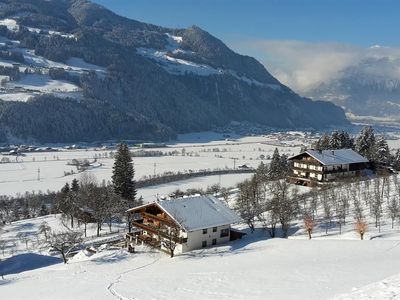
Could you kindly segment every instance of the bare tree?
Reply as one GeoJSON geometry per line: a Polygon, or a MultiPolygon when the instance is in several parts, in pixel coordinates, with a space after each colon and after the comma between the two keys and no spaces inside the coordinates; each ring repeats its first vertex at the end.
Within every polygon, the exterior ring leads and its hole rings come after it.
{"type": "Polygon", "coordinates": [[[383,198],[387,199],[386,200],[387,205],[389,205],[391,199],[390,194],[391,196],[391,184],[390,175],[389,177],[387,173],[385,177],[384,175],[382,179],[383,183],[383,198]]]}
{"type": "Polygon", "coordinates": [[[399,217],[400,209],[398,201],[396,198],[397,197],[393,197],[391,201],[389,203],[388,207],[387,207],[389,215],[391,219],[392,223],[392,230],[394,227],[394,221],[399,217]]]}
{"type": "Polygon", "coordinates": [[[25,243],[26,248],[28,251],[28,243],[31,241],[28,234],[26,233],[28,232],[20,232],[17,234],[17,238],[23,243],[25,243]]]}
{"type": "Polygon", "coordinates": [[[0,248],[2,251],[3,258],[5,255],[5,250],[7,246],[8,242],[5,240],[0,240],[0,248]]]}
{"type": "Polygon", "coordinates": [[[333,213],[332,215],[332,207],[333,207],[330,193],[332,192],[327,188],[321,189],[322,197],[323,215],[323,216],[325,223],[326,235],[328,232],[328,227],[331,225],[333,213]]]}
{"type": "Polygon", "coordinates": [[[318,190],[316,187],[313,187],[310,192],[310,203],[309,203],[311,211],[312,211],[312,215],[313,219],[314,219],[317,213],[319,201],[318,190]]]}
{"type": "Polygon", "coordinates": [[[177,245],[181,243],[181,229],[180,225],[175,223],[175,222],[165,224],[165,223],[160,224],[159,234],[159,238],[161,242],[161,246],[168,250],[169,253],[171,258],[173,258],[175,254],[175,252],[177,245]]]}
{"type": "Polygon", "coordinates": [[[276,203],[276,214],[281,224],[282,231],[283,233],[283,237],[287,237],[290,226],[290,222],[296,217],[299,211],[299,199],[298,190],[295,188],[290,190],[291,185],[284,180],[278,180],[270,182],[269,187],[271,195],[276,203]]]}
{"type": "Polygon", "coordinates": [[[262,192],[260,183],[254,175],[251,180],[247,180],[243,182],[238,185],[239,189],[239,193],[238,197],[236,201],[235,209],[247,224],[251,230],[253,233],[255,229],[255,223],[257,219],[263,211],[262,203],[262,199],[265,199],[262,192]]]}
{"type": "Polygon", "coordinates": [[[349,200],[343,190],[343,188],[340,188],[336,190],[337,201],[335,203],[335,210],[339,225],[339,229],[340,235],[342,232],[342,223],[344,226],[346,222],[346,218],[349,207],[349,200]]]}
{"type": "Polygon", "coordinates": [[[371,197],[370,196],[371,192],[370,191],[370,180],[365,180],[364,183],[364,188],[362,190],[362,197],[364,200],[365,206],[368,206],[371,197]]]}
{"type": "Polygon", "coordinates": [[[306,216],[304,219],[304,225],[309,237],[310,240],[313,237],[311,236],[314,226],[314,221],[312,217],[310,216],[306,216]]]}
{"type": "Polygon", "coordinates": [[[39,229],[39,233],[44,235],[45,239],[45,241],[47,241],[51,232],[51,228],[46,221],[44,221],[40,224],[39,229]]]}
{"type": "Polygon", "coordinates": [[[67,257],[71,250],[80,246],[82,242],[81,233],[75,231],[69,230],[64,232],[52,233],[50,236],[48,242],[47,240],[47,245],[53,249],[61,254],[63,259],[64,263],[67,263],[68,260],[67,257]]]}
{"type": "Polygon", "coordinates": [[[376,177],[374,181],[373,192],[370,209],[371,209],[371,213],[375,218],[375,226],[377,229],[379,225],[379,233],[380,231],[380,220],[382,213],[382,204],[383,200],[384,184],[385,182],[383,178],[376,177]]]}
{"type": "Polygon", "coordinates": [[[360,235],[360,239],[362,240],[364,239],[364,235],[367,230],[367,223],[363,220],[358,220],[355,225],[356,230],[360,235]]]}
{"type": "Polygon", "coordinates": [[[279,204],[278,200],[280,200],[276,197],[273,197],[266,202],[266,212],[263,213],[259,215],[259,219],[262,224],[263,228],[267,229],[271,238],[274,238],[276,234],[276,227],[279,221],[279,204]]]}

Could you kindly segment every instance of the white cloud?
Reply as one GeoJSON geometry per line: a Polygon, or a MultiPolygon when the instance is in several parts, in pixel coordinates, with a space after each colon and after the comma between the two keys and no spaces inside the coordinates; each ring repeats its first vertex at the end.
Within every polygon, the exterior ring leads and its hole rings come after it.
{"type": "Polygon", "coordinates": [[[247,48],[253,55],[257,56],[270,72],[282,82],[298,92],[306,92],[306,91],[322,82],[326,82],[341,75],[340,71],[348,67],[356,65],[367,58],[384,59],[388,62],[375,64],[367,68],[363,68],[363,71],[369,72],[373,75],[394,77],[400,79],[400,63],[393,67],[389,61],[400,60],[400,48],[384,47],[376,45],[371,47],[365,48],[353,45],[330,42],[306,42],[294,40],[253,40],[241,45],[236,45],[240,52],[245,52],[247,48]]]}

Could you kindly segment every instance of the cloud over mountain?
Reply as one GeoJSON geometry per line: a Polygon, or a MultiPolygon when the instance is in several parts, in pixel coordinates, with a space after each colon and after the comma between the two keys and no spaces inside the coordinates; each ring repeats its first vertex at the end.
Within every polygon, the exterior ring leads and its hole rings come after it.
{"type": "MultiPolygon", "coordinates": [[[[342,71],[350,67],[356,66],[362,62],[369,59],[393,61],[400,59],[400,48],[393,47],[373,46],[364,48],[359,46],[334,42],[307,42],[295,40],[254,40],[249,42],[248,46],[257,53],[264,64],[271,72],[275,76],[282,82],[292,88],[296,91],[302,93],[306,92],[322,83],[327,83],[333,79],[337,79],[344,75],[342,71]]],[[[378,66],[370,66],[370,68],[365,70],[369,75],[374,76],[393,78],[400,79],[400,69],[397,67],[391,67],[389,63],[384,66],[381,64],[378,66]]]]}

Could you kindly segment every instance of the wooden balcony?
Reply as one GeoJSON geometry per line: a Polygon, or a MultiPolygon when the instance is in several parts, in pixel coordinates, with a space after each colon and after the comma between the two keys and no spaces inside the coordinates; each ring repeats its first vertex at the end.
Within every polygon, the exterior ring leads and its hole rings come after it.
{"type": "Polygon", "coordinates": [[[155,239],[147,235],[139,235],[138,238],[138,240],[140,240],[149,245],[156,248],[160,248],[161,246],[161,242],[157,239],[155,239]]]}
{"type": "Polygon", "coordinates": [[[320,170],[316,170],[307,168],[295,167],[291,168],[294,170],[296,170],[302,172],[311,172],[320,174],[324,174],[328,172],[326,171],[320,170]]]}
{"type": "Polygon", "coordinates": [[[171,226],[176,226],[176,224],[172,221],[168,219],[155,215],[145,212],[142,213],[143,218],[145,218],[155,220],[168,225],[171,226]]]}
{"type": "MultiPolygon", "coordinates": [[[[133,220],[132,225],[138,228],[142,229],[155,235],[160,236],[164,238],[169,238],[170,236],[166,233],[160,230],[162,229],[155,227],[146,224],[135,222],[133,220]]],[[[182,244],[187,242],[187,238],[173,238],[174,242],[182,244]]]]}
{"type": "Polygon", "coordinates": [[[144,230],[152,233],[158,235],[160,230],[158,228],[145,224],[134,221],[132,223],[133,226],[144,230]]]}

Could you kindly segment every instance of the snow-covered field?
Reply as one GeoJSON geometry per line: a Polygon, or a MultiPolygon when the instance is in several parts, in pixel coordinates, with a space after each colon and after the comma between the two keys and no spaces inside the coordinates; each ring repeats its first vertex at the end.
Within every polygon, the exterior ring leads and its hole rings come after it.
{"type": "MultiPolygon", "coordinates": [[[[396,240],[345,240],[319,239],[308,241],[304,235],[302,239],[267,239],[264,232],[259,231],[246,237],[242,240],[219,246],[195,251],[170,259],[167,255],[144,248],[138,248],[138,254],[129,254],[123,250],[105,250],[89,257],[87,252],[80,253],[66,265],[49,261],[47,266],[15,274],[5,274],[5,279],[0,281],[1,294],[8,299],[190,299],[326,299],[353,292],[350,299],[357,299],[362,290],[385,300],[381,283],[376,284],[378,289],[361,287],[400,273],[400,242],[396,240]]],[[[42,257],[27,257],[20,255],[21,269],[31,266],[33,261],[40,261],[42,257]]],[[[399,288],[395,277],[391,282],[393,290],[398,294],[399,288]]],[[[13,261],[6,261],[0,265],[6,270],[13,261]]]]}
{"type": "MultiPolygon", "coordinates": [[[[158,150],[164,152],[178,151],[180,155],[174,156],[150,157],[140,157],[134,158],[135,170],[135,178],[139,179],[146,176],[172,171],[174,172],[181,171],[222,168],[231,168],[240,166],[245,164],[250,167],[257,167],[261,161],[268,162],[267,156],[271,156],[276,146],[283,153],[290,155],[300,151],[299,141],[292,142],[280,143],[270,137],[248,137],[225,141],[220,134],[201,133],[182,136],[177,142],[171,143],[168,147],[148,150],[158,150]],[[182,156],[182,148],[186,154],[182,156]],[[264,154],[264,160],[259,159],[264,154]]],[[[4,157],[9,158],[12,163],[0,163],[0,194],[10,194],[23,193],[27,191],[37,191],[58,190],[67,182],[71,182],[74,177],[78,179],[81,175],[77,173],[76,168],[66,164],[73,159],[86,159],[93,161],[96,157],[98,164],[87,171],[95,176],[99,182],[103,180],[110,181],[112,176],[113,159],[109,158],[111,150],[100,150],[90,149],[88,150],[64,150],[56,152],[39,152],[27,153],[25,157],[5,156],[0,155],[0,160],[4,157]],[[65,172],[75,171],[74,175],[65,176],[65,172]]],[[[182,189],[193,188],[205,188],[209,185],[220,183],[223,187],[230,187],[248,177],[248,174],[212,176],[204,178],[197,178],[163,187],[159,191],[149,188],[139,191],[145,197],[163,193],[169,193],[178,188],[182,189]]]]}

